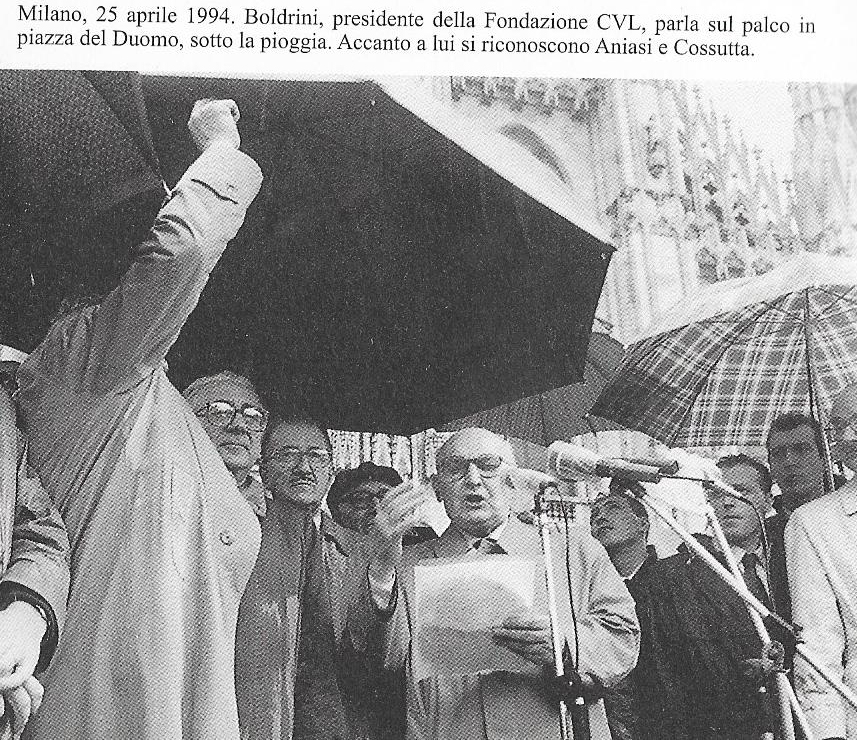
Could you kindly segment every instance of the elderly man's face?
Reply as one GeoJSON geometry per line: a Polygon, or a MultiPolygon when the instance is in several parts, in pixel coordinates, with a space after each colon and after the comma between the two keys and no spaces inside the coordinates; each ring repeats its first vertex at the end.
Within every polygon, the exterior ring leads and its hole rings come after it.
{"type": "Polygon", "coordinates": [[[844,463],[852,471],[857,472],[857,382],[845,387],[837,396],[832,404],[830,416],[831,434],[833,443],[832,450],[834,460],[844,463]]]}
{"type": "Polygon", "coordinates": [[[306,422],[281,422],[270,434],[265,451],[262,470],[263,478],[274,497],[289,500],[301,507],[314,510],[319,507],[332,482],[333,470],[331,455],[324,432],[314,424],[306,422]]]}
{"type": "Polygon", "coordinates": [[[771,432],[768,447],[769,464],[771,475],[784,494],[795,497],[802,501],[808,501],[824,494],[824,465],[818,449],[813,429],[808,424],[789,430],[771,432]]]}
{"type": "Polygon", "coordinates": [[[515,491],[510,475],[511,468],[508,448],[501,438],[484,429],[468,429],[456,434],[448,440],[438,452],[437,461],[438,472],[434,485],[438,497],[444,504],[448,517],[457,529],[477,537],[486,536],[508,519],[515,491]]]}
{"type": "Polygon", "coordinates": [[[645,544],[648,536],[648,524],[646,520],[635,513],[628,499],[623,495],[611,493],[596,500],[593,504],[590,516],[590,524],[592,536],[601,543],[608,552],[635,544],[645,544]]]}
{"type": "Polygon", "coordinates": [[[750,465],[737,464],[725,467],[721,470],[724,482],[733,488],[752,502],[752,506],[747,503],[725,495],[714,489],[706,489],[706,498],[714,511],[726,538],[730,545],[741,547],[748,551],[753,551],[758,547],[761,537],[761,526],[759,515],[763,520],[771,506],[771,496],[763,490],[758,471],[750,465]]]}
{"type": "Polygon", "coordinates": [[[266,415],[258,396],[247,383],[224,377],[214,379],[194,391],[187,400],[228,468],[236,477],[247,474],[260,458],[263,422],[266,415]]]}

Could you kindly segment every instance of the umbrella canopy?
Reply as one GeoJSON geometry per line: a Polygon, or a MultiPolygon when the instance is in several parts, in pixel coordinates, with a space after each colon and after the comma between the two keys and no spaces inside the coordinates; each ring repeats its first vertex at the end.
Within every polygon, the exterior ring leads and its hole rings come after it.
{"type": "MultiPolygon", "coordinates": [[[[4,188],[25,195],[7,214],[9,261],[21,290],[7,290],[0,315],[29,317],[42,298],[38,286],[66,282],[69,274],[98,293],[116,279],[140,224],[150,223],[156,206],[139,194],[160,196],[160,175],[173,184],[197,155],[185,125],[194,100],[206,97],[233,97],[241,109],[242,147],[261,164],[267,180],[240,233],[218,264],[197,308],[168,358],[173,378],[180,387],[198,375],[227,366],[249,373],[274,409],[311,415],[331,427],[406,434],[528,395],[581,380],[592,321],[612,251],[572,187],[521,146],[483,125],[440,114],[398,86],[364,82],[292,82],[140,77],[123,73],[0,73],[0,102],[17,113],[0,118],[0,128],[13,156],[5,158],[4,188]],[[49,142],[49,156],[35,157],[42,142],[49,142]]],[[[8,332],[22,347],[33,347],[43,325],[29,320],[23,331],[8,332]]]]}
{"type": "Polygon", "coordinates": [[[448,117],[427,122],[374,82],[256,82],[145,78],[144,85],[156,147],[170,181],[194,158],[181,117],[195,98],[228,95],[240,104],[244,145],[266,172],[266,185],[243,230],[222,260],[168,361],[179,384],[213,368],[249,359],[250,373],[274,408],[309,413],[334,428],[409,434],[473,412],[582,379],[587,344],[611,249],[589,231],[570,221],[575,194],[558,179],[536,186],[548,169],[534,157],[488,128],[461,120],[463,146],[456,143],[448,117]],[[473,153],[479,148],[511,151],[531,166],[514,185],[473,153]],[[529,194],[528,186],[541,187],[536,198],[529,194]]]}
{"type": "Polygon", "coordinates": [[[773,419],[786,412],[809,412],[819,418],[834,394],[846,383],[857,379],[857,260],[804,253],[766,274],[719,283],[702,289],[676,304],[635,344],[594,405],[592,413],[646,433],[673,447],[702,447],[761,445],[773,419]]]}
{"type": "Polygon", "coordinates": [[[146,118],[139,76],[131,73],[21,70],[0,70],[0,183],[4,194],[0,207],[0,340],[30,348],[41,338],[48,318],[64,294],[82,284],[95,293],[112,285],[121,267],[118,258],[150,223],[165,194],[146,118]]]}
{"type": "Polygon", "coordinates": [[[606,334],[595,332],[591,335],[582,382],[565,386],[521,399],[517,401],[461,418],[444,425],[440,431],[454,431],[469,427],[483,427],[504,435],[525,440],[544,447],[557,440],[567,440],[591,432],[594,427],[599,431],[620,429],[618,425],[600,420],[586,418],[593,404],[620,364],[626,353],[621,343],[606,334]]]}

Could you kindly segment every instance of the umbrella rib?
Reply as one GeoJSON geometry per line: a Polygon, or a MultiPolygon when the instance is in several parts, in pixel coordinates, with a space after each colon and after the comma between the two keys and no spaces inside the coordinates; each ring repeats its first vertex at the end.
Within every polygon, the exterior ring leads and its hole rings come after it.
{"type": "MultiPolygon", "coordinates": [[[[778,312],[785,318],[792,319],[802,317],[802,312],[795,313],[782,308],[777,303],[785,298],[787,294],[768,301],[761,301],[753,305],[760,305],[765,307],[763,311],[755,315],[757,319],[769,311],[778,312]]],[[[729,325],[735,323],[725,318],[720,318],[723,314],[717,316],[703,319],[695,323],[702,325],[716,325],[720,324],[729,325]]]]}
{"type": "Polygon", "coordinates": [[[831,301],[830,305],[840,302],[847,302],[857,307],[857,301],[848,295],[851,291],[850,289],[845,293],[837,293],[828,288],[818,288],[819,292],[826,293],[833,297],[834,301],[831,301]]]}

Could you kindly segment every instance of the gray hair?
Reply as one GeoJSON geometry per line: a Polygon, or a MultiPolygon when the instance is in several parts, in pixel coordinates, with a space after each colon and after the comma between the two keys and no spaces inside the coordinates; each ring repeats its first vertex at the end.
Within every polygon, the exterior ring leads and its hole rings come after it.
{"type": "Polygon", "coordinates": [[[211,375],[202,376],[196,379],[189,384],[182,393],[185,400],[189,402],[192,396],[202,389],[211,384],[220,381],[226,381],[240,385],[251,391],[253,395],[259,398],[259,394],[252,382],[245,376],[228,369],[225,369],[211,375]]]}

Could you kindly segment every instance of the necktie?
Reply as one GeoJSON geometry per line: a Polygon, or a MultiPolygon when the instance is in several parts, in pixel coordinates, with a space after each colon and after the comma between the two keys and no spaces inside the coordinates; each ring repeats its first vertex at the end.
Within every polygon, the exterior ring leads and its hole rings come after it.
{"type": "Polygon", "coordinates": [[[758,574],[757,566],[759,559],[755,553],[749,552],[742,557],[741,563],[743,567],[743,577],[745,584],[752,595],[756,597],[760,602],[768,608],[772,607],[769,597],[762,581],[758,574]]]}
{"type": "Polygon", "coordinates": [[[488,537],[475,541],[473,545],[474,549],[484,554],[505,554],[506,551],[493,539],[488,537]]]}

